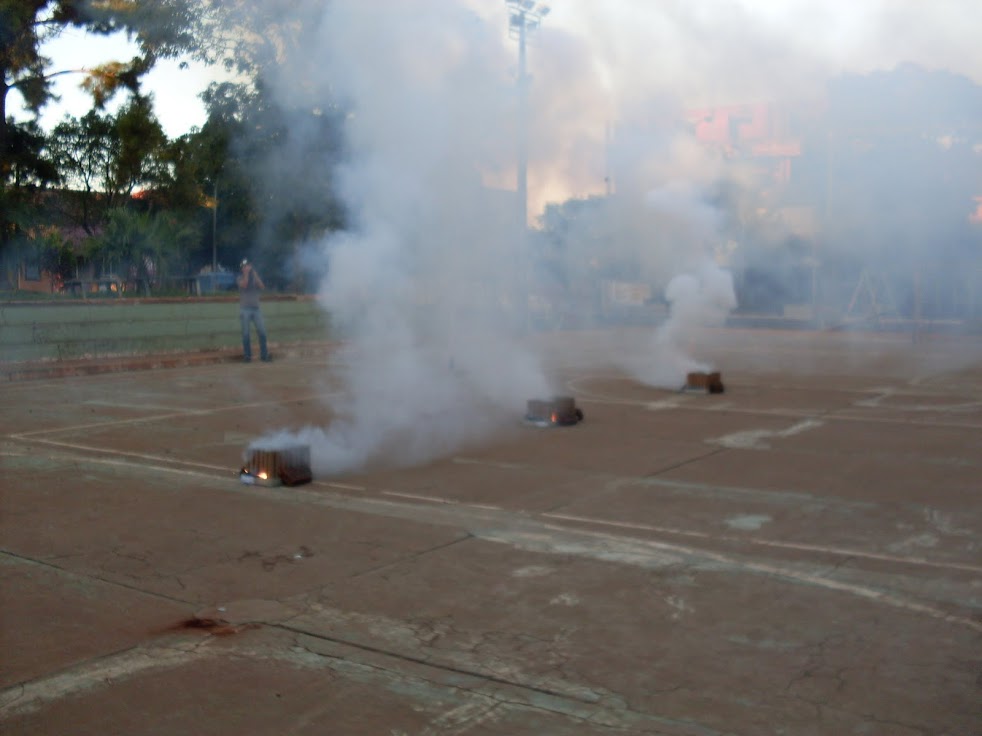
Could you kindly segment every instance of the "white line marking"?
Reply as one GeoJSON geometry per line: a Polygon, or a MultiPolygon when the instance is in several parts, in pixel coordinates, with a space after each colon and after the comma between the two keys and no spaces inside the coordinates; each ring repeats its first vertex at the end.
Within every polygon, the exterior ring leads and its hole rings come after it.
{"type": "Polygon", "coordinates": [[[380,493],[383,495],[409,499],[445,505],[460,505],[456,502],[448,499],[423,495],[400,492],[394,491],[384,490],[380,493]]]}
{"type": "Polygon", "coordinates": [[[882,401],[893,395],[897,391],[895,389],[887,387],[885,388],[870,389],[871,392],[876,392],[877,395],[873,397],[853,402],[853,406],[858,406],[870,408],[879,408],[882,401]]]}
{"type": "Polygon", "coordinates": [[[765,524],[774,520],[769,514],[741,514],[725,519],[724,523],[731,529],[747,531],[758,531],[765,524]]]}
{"type": "MultiPolygon", "coordinates": [[[[608,380],[620,380],[656,392],[672,393],[670,389],[661,389],[644,384],[625,376],[603,375],[593,375],[566,381],[567,392],[577,397],[577,401],[584,404],[596,404],[616,406],[634,406],[642,408],[651,408],[652,400],[622,399],[589,391],[580,387],[580,382],[597,379],[608,380]]],[[[973,422],[901,419],[863,415],[852,415],[840,413],[849,409],[840,409],[833,413],[822,415],[825,422],[838,421],[952,429],[982,429],[982,423],[973,422]]],[[[742,408],[732,402],[726,402],[725,406],[717,402],[712,403],[679,401],[677,408],[684,411],[713,412],[725,411],[729,413],[756,416],[770,416],[807,419],[814,416],[814,411],[808,410],[742,408]]],[[[940,412],[952,407],[934,407],[918,405],[909,410],[925,412],[935,408],[940,412]]],[[[869,390],[842,389],[842,392],[868,394],[869,390]]],[[[952,405],[960,409],[969,404],[952,405]]],[[[662,410],[673,408],[668,406],[658,406],[662,410]]],[[[852,406],[863,406],[859,401],[852,406]]],[[[659,401],[672,401],[667,398],[659,401]]]]}
{"type": "Polygon", "coordinates": [[[234,472],[228,467],[178,459],[156,455],[119,450],[59,441],[40,438],[33,438],[27,441],[38,444],[83,451],[87,453],[94,452],[156,462],[171,463],[177,465],[189,466],[226,472],[234,472]]]}
{"type": "Polygon", "coordinates": [[[218,655],[223,651],[209,646],[209,640],[195,637],[193,641],[188,639],[159,643],[152,646],[134,648],[92,661],[58,674],[7,688],[0,692],[0,715],[4,718],[34,712],[46,702],[62,699],[70,695],[103,686],[107,683],[126,678],[148,670],[179,667],[191,661],[218,655]]]}
{"type": "Polygon", "coordinates": [[[486,510],[502,511],[502,507],[486,504],[471,503],[438,497],[385,490],[380,493],[384,495],[445,505],[456,506],[486,510]]]}
{"type": "MultiPolygon", "coordinates": [[[[220,480],[221,476],[192,469],[169,466],[141,464],[123,459],[89,457],[84,458],[84,462],[100,464],[146,471],[165,472],[195,477],[203,479],[220,480]]],[[[215,466],[198,465],[202,467],[220,472],[231,478],[237,478],[237,474],[227,468],[220,468],[215,466]]]]}
{"type": "Polygon", "coordinates": [[[906,427],[923,427],[947,429],[982,429],[982,423],[927,420],[901,419],[894,419],[883,417],[866,416],[862,415],[855,416],[846,414],[836,413],[822,416],[827,421],[841,421],[861,423],[870,423],[892,425],[900,425],[906,427]]]}
{"type": "MultiPolygon", "coordinates": [[[[120,371],[115,370],[102,372],[85,373],[74,375],[70,374],[59,378],[12,380],[0,383],[0,394],[10,391],[35,393],[46,388],[54,388],[63,389],[67,384],[76,385],[82,383],[96,384],[101,381],[105,383],[111,383],[115,386],[131,377],[133,382],[138,382],[143,375],[183,369],[194,369],[197,375],[206,375],[218,372],[227,373],[228,369],[228,363],[219,362],[191,365],[142,369],[132,371],[128,370],[120,371]]],[[[51,361],[50,365],[58,366],[59,361],[51,361]]]]}
{"type": "MultiPolygon", "coordinates": [[[[200,474],[192,470],[183,469],[179,466],[187,466],[216,471],[220,473],[233,475],[237,474],[237,469],[228,467],[149,454],[107,449],[103,448],[59,441],[42,439],[32,439],[31,442],[75,450],[80,450],[88,453],[92,452],[160,463],[168,463],[178,467],[145,466],[133,463],[117,463],[128,467],[141,468],[149,467],[156,470],[167,470],[195,475],[200,474]]],[[[365,491],[366,487],[357,485],[315,480],[314,485],[353,491],[365,491]]],[[[95,458],[88,456],[87,460],[112,464],[111,460],[104,458],[95,458]]]]}
{"type": "Polygon", "coordinates": [[[737,570],[744,570],[794,581],[853,595],[897,608],[927,615],[934,618],[982,632],[982,622],[950,614],[941,609],[856,584],[840,582],[819,575],[765,563],[752,562],[704,549],[675,544],[579,529],[583,535],[597,539],[599,543],[592,545],[567,539],[554,539],[544,532],[554,531],[566,535],[573,531],[565,527],[545,524],[543,530],[496,528],[474,532],[476,537],[536,552],[581,556],[645,567],[671,565],[688,558],[696,563],[709,561],[737,570]]]}
{"type": "MultiPolygon", "coordinates": [[[[923,566],[982,573],[982,567],[965,563],[934,561],[919,557],[888,555],[852,549],[761,539],[743,536],[719,535],[692,530],[630,522],[623,522],[555,512],[542,512],[539,517],[621,528],[670,534],[714,541],[733,542],[808,552],[814,552],[845,557],[854,557],[917,566],[923,566]]],[[[504,511],[502,507],[486,504],[467,503],[439,497],[384,490],[382,495],[444,505],[485,510],[504,511]]],[[[148,466],[121,460],[87,457],[85,461],[115,466],[162,471],[214,479],[214,475],[206,474],[193,470],[167,466],[148,466]]],[[[336,487],[346,490],[366,491],[366,487],[325,481],[315,481],[314,485],[336,487]]],[[[227,468],[196,463],[184,463],[212,470],[232,474],[227,468]]],[[[139,458],[153,459],[154,456],[134,455],[139,458]]],[[[56,446],[62,443],[49,442],[56,446]]],[[[126,455],[130,453],[116,453],[126,455]]]]}
{"type": "Polygon", "coordinates": [[[708,444],[717,444],[732,449],[738,449],[757,450],[770,449],[770,445],[765,441],[770,438],[784,438],[793,436],[809,430],[823,426],[823,422],[812,419],[806,419],[782,430],[769,430],[765,429],[745,430],[732,433],[719,437],[706,440],[708,444]]]}
{"type": "Polygon", "coordinates": [[[492,699],[487,699],[480,702],[466,703],[446,711],[433,719],[421,732],[421,736],[435,736],[439,734],[452,734],[456,736],[460,736],[488,722],[495,722],[506,715],[498,711],[503,710],[499,701],[492,699]]]}
{"type": "Polygon", "coordinates": [[[337,391],[298,397],[282,400],[272,400],[249,403],[233,403],[228,405],[206,409],[188,409],[170,413],[153,415],[117,420],[110,420],[73,426],[36,430],[6,435],[13,439],[25,439],[47,434],[55,434],[90,429],[154,422],[168,419],[201,416],[253,408],[288,404],[322,398],[329,398],[340,395],[337,391]]]}
{"type": "MultiPolygon", "coordinates": [[[[982,623],[949,614],[936,608],[858,585],[834,581],[821,576],[768,564],[745,561],[708,550],[670,543],[615,535],[581,529],[575,530],[542,522],[540,531],[511,531],[507,529],[486,530],[475,536],[519,547],[530,546],[554,553],[561,549],[566,555],[572,551],[582,556],[598,556],[602,559],[618,559],[628,564],[639,564],[637,553],[619,555],[610,549],[611,545],[625,545],[633,549],[638,547],[711,560],[733,567],[798,581],[846,593],[968,627],[982,632],[982,623]],[[543,532],[574,533],[605,540],[595,552],[582,544],[573,549],[563,541],[554,542],[543,532]]],[[[351,498],[340,502],[322,494],[313,494],[302,489],[278,488],[273,491],[253,486],[242,486],[239,492],[277,501],[306,502],[329,506],[339,506],[359,512],[359,506],[351,506],[351,498]]],[[[440,504],[463,511],[494,511],[520,517],[526,522],[536,518],[491,507],[383,490],[384,495],[394,496],[440,504]]],[[[86,462],[129,467],[139,470],[155,470],[216,480],[214,476],[197,471],[158,466],[143,466],[122,460],[89,457],[86,462]]],[[[396,503],[361,499],[363,513],[385,513],[372,508],[377,504],[396,503]]],[[[464,517],[441,522],[467,527],[469,520],[464,517]]],[[[691,531],[690,536],[700,536],[710,539],[717,537],[691,531]]],[[[562,520],[562,515],[542,513],[539,518],[550,516],[562,520]]],[[[895,558],[900,562],[909,562],[911,558],[895,558]]],[[[949,564],[936,564],[935,567],[955,567],[949,564]]],[[[586,518],[589,523],[605,523],[586,518]]],[[[870,556],[863,552],[858,556],[870,556]]]]}
{"type": "Polygon", "coordinates": [[[486,461],[484,460],[457,456],[452,459],[453,464],[470,465],[478,465],[503,469],[516,470],[521,470],[530,467],[524,464],[496,461],[486,461]]]}
{"type": "Polygon", "coordinates": [[[593,374],[569,379],[566,383],[568,391],[576,397],[578,401],[592,401],[598,403],[607,403],[618,405],[646,406],[652,402],[645,400],[622,399],[591,391],[581,386],[585,382],[600,380],[619,380],[628,382],[643,388],[666,393],[668,389],[658,389],[624,376],[614,376],[607,374],[593,374]]]}
{"type": "MultiPolygon", "coordinates": [[[[169,411],[175,408],[171,405],[158,405],[146,403],[135,404],[131,402],[115,401],[96,399],[91,399],[80,402],[87,406],[97,406],[111,408],[120,408],[141,411],[151,410],[164,411],[169,411]]],[[[189,409],[187,411],[194,411],[189,409]]]]}
{"type": "Polygon", "coordinates": [[[182,410],[177,412],[118,420],[110,420],[66,427],[42,429],[7,435],[13,439],[25,439],[46,434],[53,434],[106,427],[157,421],[168,419],[193,416],[210,413],[209,410],[182,410]]]}
{"type": "Polygon", "coordinates": [[[854,557],[917,566],[923,566],[982,573],[982,566],[953,562],[940,562],[917,557],[906,557],[869,552],[852,549],[762,539],[744,536],[718,535],[686,529],[600,519],[567,514],[546,512],[540,515],[544,517],[589,524],[669,534],[716,541],[731,542],[769,547],[827,554],[844,557],[854,557]]]}
{"type": "MultiPolygon", "coordinates": [[[[726,486],[656,477],[620,476],[613,473],[596,472],[584,474],[588,478],[603,482],[613,481],[625,485],[655,486],[675,491],[683,491],[688,493],[708,495],[712,497],[751,499],[769,504],[788,505],[809,509],[820,508],[857,509],[876,509],[877,503],[862,501],[855,501],[829,496],[818,496],[804,491],[784,490],[762,490],[751,488],[732,486],[726,486]]],[[[512,463],[511,467],[533,471],[555,471],[554,467],[547,465],[537,465],[529,463],[512,463]]],[[[470,464],[498,467],[499,463],[473,458],[460,458],[470,464]]]]}
{"type": "Polygon", "coordinates": [[[855,402],[855,406],[874,408],[891,411],[926,412],[961,412],[974,410],[982,407],[982,401],[967,402],[952,404],[884,404],[879,403],[888,395],[882,395],[869,400],[855,402]]]}
{"type": "Polygon", "coordinates": [[[681,403],[679,398],[671,398],[654,401],[650,401],[643,404],[644,408],[650,411],[656,411],[679,408],[681,403]]]}
{"type": "Polygon", "coordinates": [[[366,489],[364,486],[334,482],[314,480],[314,485],[318,485],[346,490],[359,491],[365,491],[366,489]]]}

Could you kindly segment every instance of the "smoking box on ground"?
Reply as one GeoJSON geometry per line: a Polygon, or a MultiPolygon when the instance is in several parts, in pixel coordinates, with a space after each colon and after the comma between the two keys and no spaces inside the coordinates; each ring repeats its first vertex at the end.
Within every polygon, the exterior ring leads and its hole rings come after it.
{"type": "Polygon", "coordinates": [[[538,426],[569,426],[574,425],[583,420],[583,412],[576,406],[574,397],[558,396],[548,400],[532,399],[527,402],[527,411],[525,417],[525,422],[538,426]]]}
{"type": "Polygon", "coordinates": [[[306,445],[296,445],[287,447],[265,448],[260,446],[248,448],[245,453],[244,463],[240,473],[240,480],[244,483],[252,485],[273,486],[285,485],[292,486],[310,482],[312,478],[310,463],[310,447],[306,445]]]}
{"type": "Polygon", "coordinates": [[[682,387],[682,391],[688,392],[718,394],[724,392],[724,386],[721,379],[721,374],[718,372],[691,372],[687,374],[685,385],[682,387]]]}

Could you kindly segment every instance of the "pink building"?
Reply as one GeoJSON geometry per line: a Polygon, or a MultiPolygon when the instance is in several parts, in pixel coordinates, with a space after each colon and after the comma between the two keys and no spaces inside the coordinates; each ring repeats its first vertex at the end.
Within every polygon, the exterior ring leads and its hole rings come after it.
{"type": "Polygon", "coordinates": [[[790,178],[794,159],[801,155],[801,139],[790,127],[788,113],[774,104],[759,103],[742,105],[725,106],[689,111],[687,119],[694,129],[696,137],[702,143],[719,148],[727,157],[747,159],[760,168],[762,174],[769,177],[776,183],[786,184],[790,178]]]}

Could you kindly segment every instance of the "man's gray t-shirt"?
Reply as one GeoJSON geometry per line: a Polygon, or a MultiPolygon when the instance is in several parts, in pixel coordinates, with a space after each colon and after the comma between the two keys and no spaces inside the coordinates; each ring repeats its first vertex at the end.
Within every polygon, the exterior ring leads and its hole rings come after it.
{"type": "Polygon", "coordinates": [[[260,305],[260,290],[256,282],[254,273],[250,273],[246,287],[240,289],[240,307],[253,307],[258,308],[260,305]]]}

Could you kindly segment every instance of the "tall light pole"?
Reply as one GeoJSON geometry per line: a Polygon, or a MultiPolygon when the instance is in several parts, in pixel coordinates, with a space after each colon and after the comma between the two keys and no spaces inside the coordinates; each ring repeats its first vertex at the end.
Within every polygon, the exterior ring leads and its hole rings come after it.
{"type": "Polygon", "coordinates": [[[541,24],[542,20],[550,11],[549,7],[535,0],[505,0],[510,12],[509,23],[509,36],[517,40],[519,45],[518,88],[518,114],[517,137],[518,141],[517,160],[517,190],[519,226],[524,230],[527,226],[527,206],[528,130],[528,93],[529,79],[526,69],[526,42],[529,33],[535,31],[541,24]]]}
{"type": "Polygon", "coordinates": [[[218,199],[218,176],[216,175],[214,186],[214,193],[212,205],[213,214],[212,215],[212,238],[213,242],[212,255],[212,273],[217,272],[217,221],[218,199]]]}

